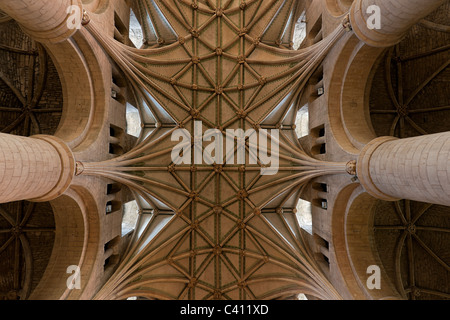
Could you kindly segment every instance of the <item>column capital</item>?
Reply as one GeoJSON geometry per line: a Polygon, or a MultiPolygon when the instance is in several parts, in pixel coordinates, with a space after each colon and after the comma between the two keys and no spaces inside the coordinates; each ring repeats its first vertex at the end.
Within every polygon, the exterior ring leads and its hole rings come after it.
{"type": "Polygon", "coordinates": [[[35,202],[44,202],[56,199],[64,193],[69,187],[75,175],[76,167],[76,163],[75,158],[72,151],[65,142],[58,138],[54,136],[44,135],[35,135],[30,138],[46,141],[54,147],[60,158],[61,164],[61,173],[58,181],[54,188],[48,193],[37,198],[28,200],[35,202]]]}
{"type": "Polygon", "coordinates": [[[45,202],[55,199],[64,193],[69,187],[75,174],[75,160],[72,152],[65,142],[56,137],[44,135],[39,135],[31,137],[25,137],[7,134],[0,134],[0,203],[4,203],[25,200],[36,202],[45,202]]]}
{"type": "Polygon", "coordinates": [[[381,137],[371,141],[362,151],[357,162],[357,174],[362,186],[371,195],[381,200],[392,201],[407,199],[420,202],[449,206],[450,202],[450,131],[440,133],[402,139],[391,137],[381,137]]]}
{"type": "Polygon", "coordinates": [[[381,146],[386,143],[391,141],[400,140],[394,137],[388,136],[384,136],[375,139],[365,146],[361,152],[358,159],[356,167],[357,175],[359,180],[361,184],[368,193],[374,197],[381,200],[390,201],[397,201],[401,199],[393,197],[382,192],[375,184],[371,177],[371,162],[373,153],[381,146]]]}

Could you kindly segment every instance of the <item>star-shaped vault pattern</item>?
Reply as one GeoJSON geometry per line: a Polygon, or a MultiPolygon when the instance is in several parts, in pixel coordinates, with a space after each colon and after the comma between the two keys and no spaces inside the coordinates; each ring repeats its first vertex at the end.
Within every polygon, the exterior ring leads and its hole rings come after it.
{"type": "Polygon", "coordinates": [[[290,297],[300,293],[308,294],[324,299],[340,298],[320,269],[304,241],[295,214],[296,203],[310,179],[326,174],[346,174],[346,163],[327,163],[312,158],[303,150],[295,134],[295,119],[298,108],[297,103],[308,80],[336,41],[346,32],[342,26],[317,45],[297,51],[289,49],[298,2],[293,0],[250,1],[222,0],[146,0],[134,2],[134,10],[138,13],[146,38],[146,46],[139,49],[128,47],[108,37],[91,22],[86,26],[126,75],[141,113],[143,132],[136,147],[125,155],[100,163],[79,163],[79,174],[101,176],[125,184],[134,192],[141,210],[132,241],[116,272],[97,295],[97,299],[123,299],[134,296],[156,299],[269,299],[290,297]],[[184,129],[194,137],[195,123],[201,121],[204,130],[213,129],[225,134],[227,129],[254,129],[255,134],[263,130],[278,130],[279,135],[268,134],[268,139],[279,146],[279,151],[269,148],[268,152],[276,152],[280,162],[278,172],[273,175],[261,175],[261,169],[267,167],[257,154],[252,154],[251,139],[246,142],[246,158],[257,158],[256,164],[232,164],[228,162],[208,164],[174,164],[171,153],[176,144],[171,138],[175,130],[184,129]]]}

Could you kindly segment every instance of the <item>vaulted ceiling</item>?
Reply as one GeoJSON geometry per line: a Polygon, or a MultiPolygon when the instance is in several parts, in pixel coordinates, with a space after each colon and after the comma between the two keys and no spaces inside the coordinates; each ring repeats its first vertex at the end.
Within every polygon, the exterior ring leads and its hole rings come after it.
{"type": "MultiPolygon", "coordinates": [[[[91,22],[87,27],[127,76],[132,86],[143,121],[143,133],[137,146],[127,154],[106,162],[83,164],[82,174],[102,176],[126,184],[135,192],[141,211],[136,233],[126,256],[117,271],[99,294],[97,298],[125,298],[131,296],[165,299],[254,299],[289,297],[303,292],[320,298],[337,297],[304,243],[295,214],[298,199],[304,185],[314,177],[330,173],[346,173],[346,163],[328,163],[315,160],[302,150],[295,132],[296,104],[307,81],[333,45],[346,31],[342,26],[317,45],[298,51],[291,49],[294,26],[299,14],[297,1],[149,1],[136,1],[134,9],[144,27],[145,47],[141,49],[127,47],[109,38],[91,22]],[[170,154],[176,144],[170,139],[175,130],[185,130],[190,148],[196,121],[202,121],[201,133],[211,129],[224,136],[227,129],[255,130],[253,134],[273,129],[279,130],[279,134],[268,131],[268,151],[280,157],[279,169],[268,175],[260,174],[267,166],[260,154],[254,154],[251,141],[245,144],[245,164],[233,164],[225,153],[223,162],[211,159],[211,164],[175,164],[170,154]],[[270,146],[279,143],[279,152],[270,146]],[[257,159],[256,164],[250,164],[249,158],[257,159]]],[[[201,153],[211,143],[203,143],[199,148],[201,153]]],[[[195,148],[189,158],[194,158],[195,148]]]]}

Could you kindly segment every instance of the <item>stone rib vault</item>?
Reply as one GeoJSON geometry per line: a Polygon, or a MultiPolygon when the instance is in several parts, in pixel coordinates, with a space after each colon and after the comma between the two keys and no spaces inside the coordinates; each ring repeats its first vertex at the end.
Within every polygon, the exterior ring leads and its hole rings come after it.
{"type": "Polygon", "coordinates": [[[309,299],[412,299],[449,298],[449,277],[450,133],[448,125],[449,25],[450,0],[311,0],[0,0],[0,299],[181,299],[298,299],[302,293],[309,299]],[[381,26],[374,29],[369,23],[374,4],[383,13],[381,26]],[[131,25],[141,25],[142,48],[130,39],[131,25]],[[127,120],[138,113],[142,131],[137,138],[127,120]],[[293,42],[296,25],[306,34],[297,51],[293,42]],[[311,216],[309,228],[299,225],[297,209],[311,216]],[[380,285],[374,291],[369,282],[374,265],[380,285]],[[297,136],[296,122],[306,129],[297,136]],[[138,222],[128,216],[131,205],[138,222]]]}
{"type": "Polygon", "coordinates": [[[322,298],[335,298],[339,297],[323,275],[303,241],[295,214],[296,201],[304,185],[315,177],[327,174],[346,174],[346,163],[325,163],[312,158],[303,151],[295,135],[295,103],[305,84],[337,39],[347,32],[343,25],[325,40],[307,49],[296,51],[282,46],[291,36],[294,1],[198,1],[141,1],[135,9],[144,23],[148,49],[136,49],[125,46],[107,37],[92,22],[86,26],[120,67],[134,85],[136,100],[141,101],[140,110],[144,120],[142,137],[136,148],[121,157],[101,163],[79,163],[79,174],[103,176],[127,185],[136,193],[141,210],[139,225],[127,255],[114,275],[97,297],[104,299],[137,296],[166,299],[266,299],[291,296],[296,292],[304,292],[322,298]],[[280,168],[275,175],[261,175],[265,162],[258,158],[257,165],[248,165],[250,157],[260,156],[252,153],[251,136],[246,145],[246,165],[236,165],[226,153],[223,163],[194,164],[194,149],[191,165],[175,165],[170,157],[175,144],[170,137],[175,129],[184,129],[194,137],[195,121],[202,121],[204,131],[212,129],[224,135],[226,129],[255,129],[255,136],[262,129],[268,130],[270,142],[279,144],[280,168]],[[164,46],[152,49],[150,40],[164,46]],[[280,131],[277,137],[270,135],[272,128],[280,131]]]}

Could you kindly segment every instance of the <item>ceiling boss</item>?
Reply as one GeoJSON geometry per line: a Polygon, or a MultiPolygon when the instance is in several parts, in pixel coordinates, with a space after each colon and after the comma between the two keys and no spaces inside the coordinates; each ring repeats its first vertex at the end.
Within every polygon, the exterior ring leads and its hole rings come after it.
{"type": "Polygon", "coordinates": [[[100,163],[83,163],[83,174],[107,177],[129,186],[134,192],[142,207],[153,212],[141,238],[136,238],[129,255],[97,298],[108,298],[118,294],[115,288],[120,283],[134,282],[133,288],[146,287],[150,292],[163,289],[164,285],[145,280],[151,274],[157,274],[163,265],[173,271],[173,276],[185,279],[172,294],[181,298],[201,299],[211,297],[251,298],[267,296],[281,284],[269,281],[262,288],[259,281],[281,271],[288,285],[294,277],[293,287],[302,287],[305,282],[320,283],[309,287],[316,294],[338,296],[334,289],[327,290],[328,283],[303,245],[295,219],[294,199],[310,179],[327,174],[348,174],[346,163],[329,163],[314,159],[303,150],[295,134],[296,103],[307,81],[336,41],[347,32],[342,25],[322,42],[303,50],[282,49],[269,44],[273,37],[289,36],[271,27],[272,20],[288,18],[293,1],[180,1],[143,1],[136,3],[136,11],[141,13],[143,21],[147,16],[155,17],[148,26],[158,38],[158,47],[136,49],[122,45],[109,38],[92,22],[86,26],[123,71],[135,89],[135,96],[154,123],[153,129],[144,133],[135,148],[125,155],[100,163]],[[271,238],[280,236],[279,232],[290,241],[279,248],[271,238]],[[162,231],[149,241],[145,236],[147,232],[155,232],[155,228],[162,231]],[[274,251],[284,251],[284,257],[274,257],[274,251]]]}

